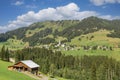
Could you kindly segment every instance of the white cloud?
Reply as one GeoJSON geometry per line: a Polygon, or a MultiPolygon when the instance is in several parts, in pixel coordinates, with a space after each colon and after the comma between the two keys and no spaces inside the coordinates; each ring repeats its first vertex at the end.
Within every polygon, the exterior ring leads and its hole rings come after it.
{"type": "Polygon", "coordinates": [[[25,3],[22,1],[15,1],[17,2],[13,3],[13,5],[19,6],[25,3]]]}
{"type": "Polygon", "coordinates": [[[120,19],[120,16],[116,16],[106,15],[102,15],[97,17],[109,20],[120,19]]]}
{"type": "Polygon", "coordinates": [[[27,26],[35,22],[43,21],[48,20],[56,20],[54,21],[59,20],[81,20],[87,17],[94,16],[96,16],[107,19],[113,19],[112,16],[108,15],[104,16],[106,15],[101,15],[98,13],[94,11],[80,11],[80,9],[75,3],[71,3],[65,6],[61,6],[56,8],[51,8],[43,9],[35,13],[34,11],[29,11],[28,13],[21,15],[16,18],[16,20],[10,21],[9,20],[9,24],[5,26],[0,26],[0,32],[6,32],[6,31],[15,29],[21,27],[27,26]]]}
{"type": "Polygon", "coordinates": [[[94,5],[99,6],[109,3],[110,4],[116,3],[120,3],[120,0],[90,0],[94,5]]]}
{"type": "Polygon", "coordinates": [[[4,32],[8,31],[7,27],[3,26],[0,26],[0,33],[4,33],[4,32]]]}

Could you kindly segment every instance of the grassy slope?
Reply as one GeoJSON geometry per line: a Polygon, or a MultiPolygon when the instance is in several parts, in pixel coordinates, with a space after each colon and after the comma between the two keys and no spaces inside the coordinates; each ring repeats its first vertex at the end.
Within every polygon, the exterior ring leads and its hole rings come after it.
{"type": "Polygon", "coordinates": [[[3,45],[4,45],[10,49],[11,50],[16,50],[21,49],[28,46],[29,44],[22,41],[23,40],[10,39],[5,42],[0,42],[0,49],[1,49],[3,45]]]}
{"type": "MultiPolygon", "coordinates": [[[[92,46],[97,45],[102,46],[103,45],[115,47],[116,45],[120,44],[120,39],[118,38],[112,38],[105,36],[111,32],[105,30],[101,30],[99,31],[85,35],[80,36],[73,39],[72,40],[70,44],[73,44],[79,46],[84,45],[88,45],[92,46]],[[93,36],[95,37],[91,40],[89,40],[90,36],[94,35],[93,36]],[[80,41],[77,39],[81,38],[81,40],[80,41]],[[88,38],[89,39],[86,38],[87,36],[88,38]],[[82,37],[83,36],[85,37],[82,37]]],[[[120,48],[114,48],[114,50],[113,51],[109,51],[108,49],[108,51],[98,50],[90,50],[86,51],[82,49],[78,50],[63,51],[61,52],[67,55],[79,56],[88,55],[97,55],[95,56],[100,55],[112,57],[118,60],[120,60],[120,48]]]]}
{"type": "MultiPolygon", "coordinates": [[[[41,22],[37,24],[41,25],[45,25],[44,26],[43,28],[39,28],[39,27],[33,30],[27,30],[25,35],[27,36],[25,37],[29,37],[32,36],[36,33],[47,28],[51,28],[53,31],[53,32],[57,29],[59,31],[61,31],[66,28],[76,24],[80,22],[78,21],[70,21],[66,20],[66,21],[63,22],[65,23],[61,23],[59,20],[59,22],[55,22],[47,21],[41,23],[41,22]],[[29,33],[30,33],[30,34],[29,35],[29,33]]],[[[33,26],[35,26],[34,23],[33,26]]]]}
{"type": "Polygon", "coordinates": [[[66,55],[81,56],[86,55],[92,55],[97,56],[98,55],[111,57],[115,59],[120,61],[120,49],[118,48],[118,49],[113,50],[115,51],[110,51],[96,50],[91,50],[87,51],[81,50],[75,50],[71,51],[73,50],[69,51],[62,51],[62,53],[64,53],[66,55]]]}
{"type": "MultiPolygon", "coordinates": [[[[19,72],[13,71],[8,70],[7,67],[13,64],[8,62],[2,61],[0,59],[0,80],[36,80],[29,77],[28,76],[23,74],[19,72]]],[[[58,80],[69,80],[67,79],[62,78],[58,77],[54,77],[56,78],[49,78],[49,80],[55,80],[53,79],[58,80]]]]}
{"type": "Polygon", "coordinates": [[[21,73],[15,71],[11,71],[7,70],[7,68],[9,65],[13,65],[11,63],[2,61],[0,59],[0,80],[36,80],[34,79],[33,79],[21,73]]]}
{"type": "Polygon", "coordinates": [[[71,44],[80,45],[92,45],[90,46],[97,45],[102,45],[111,46],[115,47],[116,45],[120,44],[120,39],[118,38],[112,38],[105,36],[110,33],[109,31],[105,30],[101,30],[93,33],[88,33],[90,34],[80,36],[73,39],[72,38],[71,44]],[[91,36],[93,36],[95,37],[91,40],[89,40],[91,36]],[[81,38],[81,41],[77,40],[80,38],[81,38]],[[88,40],[87,38],[88,36],[88,40]],[[83,36],[85,37],[82,37],[83,36]]]}

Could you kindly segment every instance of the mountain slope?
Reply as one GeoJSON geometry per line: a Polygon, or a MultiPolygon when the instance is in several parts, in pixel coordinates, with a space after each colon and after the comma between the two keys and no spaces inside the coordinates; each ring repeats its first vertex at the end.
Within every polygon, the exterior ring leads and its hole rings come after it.
{"type": "Polygon", "coordinates": [[[0,42],[5,42],[9,40],[10,38],[14,39],[21,40],[24,42],[28,42],[30,46],[36,46],[53,43],[58,43],[60,39],[60,41],[66,43],[71,42],[71,40],[79,36],[84,35],[95,32],[100,30],[104,30],[104,29],[110,32],[106,35],[109,37],[118,38],[120,38],[120,31],[119,33],[120,27],[120,20],[113,20],[111,21],[102,19],[95,17],[90,17],[88,18],[87,18],[81,21],[75,20],[70,20],[54,21],[48,21],[35,23],[27,27],[20,28],[15,30],[0,34],[0,42]]]}

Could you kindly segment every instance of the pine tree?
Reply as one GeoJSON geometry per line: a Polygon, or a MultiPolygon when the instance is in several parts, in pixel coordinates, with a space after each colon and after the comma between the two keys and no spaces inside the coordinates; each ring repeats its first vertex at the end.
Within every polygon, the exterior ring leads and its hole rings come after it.
{"type": "Polygon", "coordinates": [[[102,63],[97,70],[96,73],[97,80],[105,80],[106,75],[106,71],[104,65],[102,63]]]}
{"type": "Polygon", "coordinates": [[[0,53],[0,60],[1,58],[1,51],[0,53]]]}
{"type": "Polygon", "coordinates": [[[5,58],[5,46],[3,46],[1,50],[1,59],[4,60],[5,58]]]}
{"type": "Polygon", "coordinates": [[[93,63],[91,66],[91,80],[96,80],[96,63],[93,63]]]}
{"type": "Polygon", "coordinates": [[[19,52],[21,51],[17,51],[15,57],[15,62],[17,62],[21,60],[20,57],[20,53],[19,52]]]}
{"type": "Polygon", "coordinates": [[[6,52],[6,54],[5,58],[6,56],[6,61],[10,62],[9,61],[9,51],[7,47],[6,52]]]}
{"type": "Polygon", "coordinates": [[[53,63],[52,65],[51,63],[49,71],[51,75],[54,75],[55,69],[56,71],[56,67],[53,63]]]}
{"type": "Polygon", "coordinates": [[[86,70],[85,72],[84,68],[81,73],[82,79],[83,80],[87,80],[86,70]]]}

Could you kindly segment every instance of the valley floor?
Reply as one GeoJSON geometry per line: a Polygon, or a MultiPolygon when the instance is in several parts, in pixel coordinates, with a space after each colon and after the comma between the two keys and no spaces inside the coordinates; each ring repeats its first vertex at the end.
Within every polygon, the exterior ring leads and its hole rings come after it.
{"type": "Polygon", "coordinates": [[[62,51],[63,54],[68,55],[79,56],[90,55],[88,56],[92,55],[96,56],[100,55],[101,56],[106,56],[111,57],[119,61],[120,61],[120,48],[117,48],[112,51],[108,51],[110,50],[107,51],[99,50],[90,50],[86,51],[81,49],[82,50],[74,50],[66,51],[62,51]]]}

